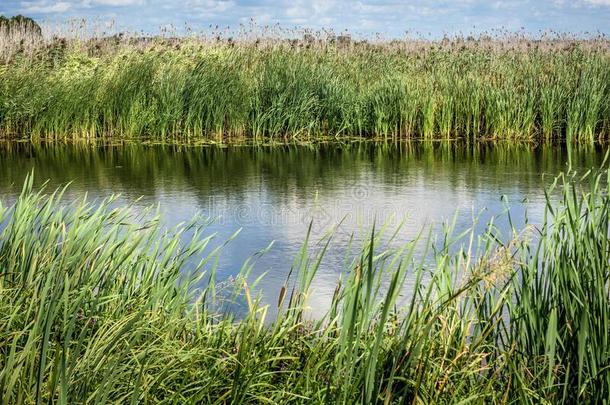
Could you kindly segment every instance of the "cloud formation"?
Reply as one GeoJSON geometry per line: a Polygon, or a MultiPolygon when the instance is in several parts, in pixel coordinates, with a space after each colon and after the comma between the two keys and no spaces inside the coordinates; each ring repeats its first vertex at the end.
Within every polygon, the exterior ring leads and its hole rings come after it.
{"type": "Polygon", "coordinates": [[[610,34],[610,0],[379,0],[128,0],[1,0],[0,13],[8,15],[25,14],[40,19],[59,21],[75,18],[84,18],[102,20],[114,20],[121,29],[153,32],[170,24],[182,27],[186,24],[196,30],[215,25],[236,27],[253,19],[260,24],[279,24],[285,27],[331,28],[337,31],[348,30],[352,32],[367,34],[380,33],[389,37],[401,36],[406,32],[436,36],[459,33],[478,33],[494,29],[523,30],[536,33],[541,30],[567,31],[576,33],[597,31],[610,34]]]}
{"type": "Polygon", "coordinates": [[[71,8],[72,4],[68,2],[64,1],[24,1],[20,3],[22,7],[21,12],[29,14],[36,14],[59,13],[63,13],[67,11],[71,8]]]}
{"type": "Polygon", "coordinates": [[[141,5],[145,4],[145,0],[93,0],[92,3],[101,5],[116,6],[124,6],[141,5]]]}
{"type": "Polygon", "coordinates": [[[610,0],[583,0],[587,3],[595,5],[604,6],[610,6],[610,0]]]}

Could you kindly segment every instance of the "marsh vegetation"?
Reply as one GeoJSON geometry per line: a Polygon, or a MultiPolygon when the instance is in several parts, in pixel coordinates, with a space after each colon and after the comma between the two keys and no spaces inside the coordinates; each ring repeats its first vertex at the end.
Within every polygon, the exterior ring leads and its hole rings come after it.
{"type": "Polygon", "coordinates": [[[3,30],[6,44],[0,56],[0,127],[3,138],[90,139],[94,138],[172,141],[285,140],[311,140],[345,137],[396,139],[492,139],[585,142],[604,140],[610,135],[610,49],[606,37],[583,40],[560,38],[535,39],[521,38],[459,38],[444,41],[382,40],[357,41],[346,35],[284,34],[280,36],[200,37],[132,37],[120,35],[89,38],[73,36],[14,41],[10,32],[3,30]]]}
{"type": "Polygon", "coordinates": [[[609,234],[610,202],[607,171],[596,175],[562,174],[551,187],[563,197],[556,203],[549,200],[542,225],[511,230],[507,243],[503,243],[492,223],[482,235],[467,232],[457,235],[447,226],[443,245],[430,244],[428,231],[390,251],[377,247],[384,228],[372,229],[358,253],[345,267],[328,312],[318,320],[307,316],[308,295],[331,234],[322,240],[315,254],[307,237],[285,283],[277,292],[278,316],[268,319],[269,306],[260,305],[249,278],[250,264],[246,263],[237,277],[223,287],[215,280],[215,252],[201,256],[210,239],[198,222],[166,229],[154,218],[144,222],[128,208],[113,208],[111,199],[96,205],[83,200],[65,201],[61,190],[48,194],[33,190],[30,177],[15,205],[0,208],[0,360],[0,392],[3,402],[155,402],[160,401],[226,403],[356,403],[456,402],[537,403],[577,402],[604,403],[610,392],[610,355],[609,234]],[[220,289],[224,298],[242,296],[249,309],[242,319],[215,310],[220,289]],[[428,263],[414,253],[421,244],[434,254],[434,264],[428,263]],[[403,296],[406,279],[416,280],[411,294],[403,296]],[[198,265],[184,273],[184,264],[195,257],[198,265]],[[185,245],[179,236],[186,231],[194,235],[185,245]]]}
{"type": "Polygon", "coordinates": [[[610,396],[610,175],[597,143],[610,137],[610,42],[604,36],[593,39],[504,37],[457,38],[450,40],[357,40],[345,34],[298,32],[205,36],[49,35],[29,18],[0,19],[0,139],[0,226],[0,403],[403,403],[607,403],[610,396]],[[215,195],[240,214],[228,224],[241,226],[243,207],[267,214],[286,208],[290,220],[308,214],[305,229],[282,222],[259,223],[250,238],[232,251],[219,238],[220,227],[190,212],[215,195]],[[373,213],[369,229],[342,233],[335,227],[319,235],[309,218],[321,206],[327,220],[338,220],[364,206],[373,213]],[[262,276],[255,265],[273,250],[247,251],[253,240],[267,245],[272,226],[287,242],[271,260],[284,271],[262,276]],[[422,215],[483,201],[491,216],[457,216],[436,228],[422,215]],[[423,207],[408,234],[376,215],[390,199],[397,215],[423,207]],[[330,290],[324,311],[315,311],[316,284],[330,290]],[[255,143],[255,147],[192,147],[186,143],[255,143]],[[530,194],[538,197],[535,215],[506,201],[526,203],[530,194]],[[164,198],[175,215],[169,218],[151,204],[164,198]],[[227,275],[220,269],[224,257],[241,263],[227,275]],[[32,167],[53,184],[45,188],[33,180],[32,167]],[[466,142],[394,142],[408,139],[462,140],[466,142]],[[507,140],[500,145],[482,144],[480,140],[507,140]],[[274,289],[258,287],[272,276],[274,289]],[[524,142],[547,143],[540,149],[524,142]],[[71,189],[58,186],[76,180],[71,189]],[[121,190],[129,196],[107,196],[121,190]]]}

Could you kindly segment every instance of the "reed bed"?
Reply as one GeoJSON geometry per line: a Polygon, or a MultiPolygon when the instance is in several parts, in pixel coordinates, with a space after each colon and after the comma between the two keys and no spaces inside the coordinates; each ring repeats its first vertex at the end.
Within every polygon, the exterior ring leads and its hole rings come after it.
{"type": "Polygon", "coordinates": [[[460,38],[435,42],[408,40],[353,40],[349,35],[319,34],[246,35],[236,36],[134,37],[120,35],[86,38],[77,36],[49,38],[38,34],[31,36],[14,31],[0,30],[0,42],[6,44],[0,52],[0,136],[7,138],[84,139],[138,139],[187,142],[202,140],[303,140],[308,141],[338,137],[382,138],[387,139],[424,138],[504,139],[508,140],[590,142],[607,139],[610,134],[610,45],[605,37],[583,40],[559,38],[460,38]]]}
{"type": "Polygon", "coordinates": [[[361,253],[347,261],[328,313],[319,320],[308,317],[307,299],[320,262],[331,245],[332,232],[316,244],[307,238],[285,285],[278,292],[278,317],[268,319],[269,307],[259,304],[249,262],[230,284],[215,282],[215,257],[223,251],[206,249],[212,240],[198,221],[168,229],[160,225],[154,211],[139,217],[128,207],[116,208],[112,198],[103,202],[65,201],[62,189],[49,194],[33,190],[30,177],[15,205],[0,208],[0,392],[1,403],[204,403],[607,403],[610,393],[610,255],[608,172],[580,176],[564,174],[546,191],[549,196],[544,223],[500,236],[491,222],[483,234],[454,234],[450,222],[436,243],[425,229],[420,237],[391,249],[379,248],[392,230],[374,228],[363,244],[361,253]],[[240,298],[247,303],[247,312],[239,318],[220,310],[223,301],[240,298]],[[414,253],[423,246],[427,254],[414,253]],[[415,286],[407,291],[405,281],[415,286]]]}

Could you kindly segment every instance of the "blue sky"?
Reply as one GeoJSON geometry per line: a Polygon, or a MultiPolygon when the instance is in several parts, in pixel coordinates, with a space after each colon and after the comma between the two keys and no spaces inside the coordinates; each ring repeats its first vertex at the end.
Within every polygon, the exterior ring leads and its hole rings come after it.
{"type": "Polygon", "coordinates": [[[475,33],[496,29],[515,31],[523,29],[534,34],[541,30],[550,30],[575,33],[600,32],[610,36],[610,0],[434,0],[362,0],[358,1],[336,0],[111,0],[0,0],[0,13],[8,16],[22,14],[49,22],[59,22],[75,18],[85,18],[90,21],[95,20],[100,24],[114,21],[119,29],[135,31],[156,32],[160,27],[170,25],[183,28],[185,24],[198,31],[206,28],[211,24],[238,28],[240,23],[247,24],[252,17],[260,25],[279,23],[282,27],[332,28],[336,31],[346,30],[367,35],[379,33],[386,37],[401,37],[407,31],[418,35],[438,37],[444,34],[475,33]]]}

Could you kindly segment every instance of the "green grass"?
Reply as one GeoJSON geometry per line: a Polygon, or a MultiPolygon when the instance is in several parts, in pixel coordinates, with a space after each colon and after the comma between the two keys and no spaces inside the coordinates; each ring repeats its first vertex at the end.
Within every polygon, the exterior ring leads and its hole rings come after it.
{"type": "Polygon", "coordinates": [[[329,40],[293,41],[265,38],[254,40],[167,39],[157,38],[150,40],[102,38],[90,40],[31,40],[27,47],[8,47],[0,56],[0,136],[57,139],[139,139],[187,142],[199,140],[313,140],[336,137],[498,139],[526,141],[559,140],[588,143],[609,138],[610,132],[610,54],[607,40],[519,40],[459,39],[452,42],[421,43],[409,41],[337,43],[329,40]]]}
{"type": "Polygon", "coordinates": [[[268,318],[269,307],[259,304],[250,261],[232,283],[216,283],[215,259],[223,250],[210,251],[204,225],[194,222],[166,230],[152,211],[137,216],[129,207],[116,208],[113,198],[95,205],[83,199],[68,203],[60,190],[50,194],[33,191],[30,177],[13,207],[0,207],[0,396],[2,403],[219,403],[607,403],[610,393],[610,253],[608,171],[582,177],[562,174],[550,188],[544,223],[500,236],[492,223],[481,236],[469,231],[457,236],[448,223],[440,243],[433,243],[428,231],[394,249],[379,249],[391,234],[392,229],[373,229],[353,261],[346,265],[327,314],[321,320],[308,318],[307,299],[320,262],[331,245],[332,232],[315,245],[307,235],[286,284],[278,290],[278,317],[268,318]],[[238,295],[246,301],[249,311],[239,319],[215,310],[225,298],[238,295]]]}

